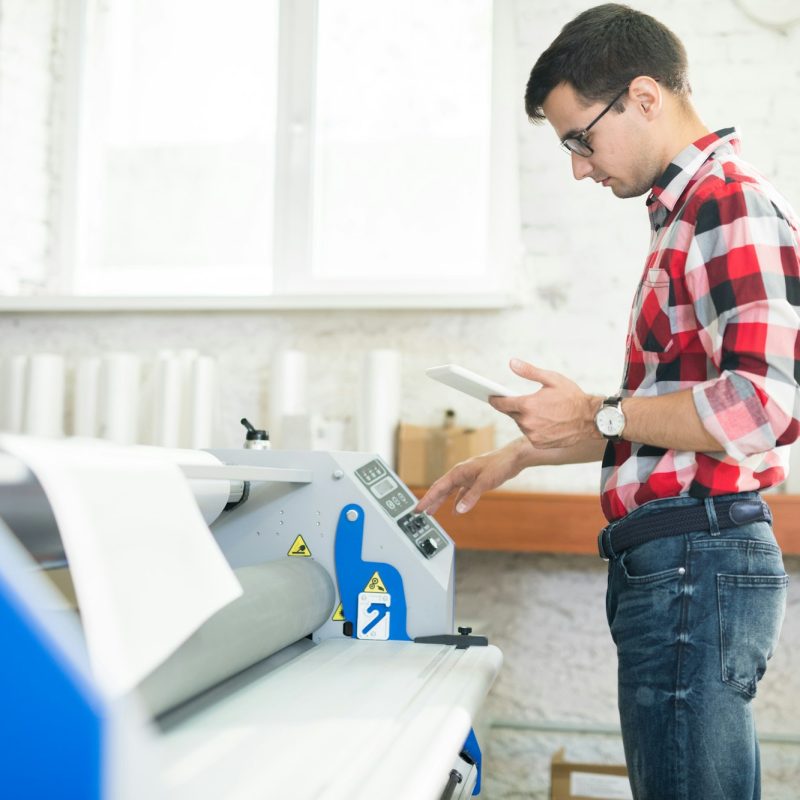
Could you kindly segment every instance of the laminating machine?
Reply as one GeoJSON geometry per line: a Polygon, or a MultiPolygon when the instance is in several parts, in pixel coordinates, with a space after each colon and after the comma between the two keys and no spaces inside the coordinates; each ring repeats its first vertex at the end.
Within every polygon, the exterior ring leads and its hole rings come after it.
{"type": "MultiPolygon", "coordinates": [[[[472,724],[501,666],[501,652],[466,628],[454,633],[454,544],[432,517],[414,514],[415,497],[379,456],[359,453],[297,452],[252,449],[207,451],[199,463],[178,463],[197,498],[214,539],[242,588],[241,595],[218,611],[123,696],[109,696],[97,682],[78,619],[90,613],[71,583],[69,549],[63,547],[51,491],[25,457],[0,452],[0,624],[5,654],[0,664],[0,695],[4,721],[0,729],[3,793],[10,797],[115,798],[121,797],[330,799],[435,800],[467,797],[480,791],[481,754],[472,724]],[[73,600],[78,612],[62,609],[64,598],[73,600]],[[209,485],[219,499],[209,507],[209,485]]],[[[115,502],[113,489],[104,488],[106,506],[115,502]]]]}

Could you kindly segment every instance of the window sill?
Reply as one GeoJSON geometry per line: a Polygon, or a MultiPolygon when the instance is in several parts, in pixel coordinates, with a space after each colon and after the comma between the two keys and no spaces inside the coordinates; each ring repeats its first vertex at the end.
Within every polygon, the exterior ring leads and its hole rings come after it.
{"type": "Polygon", "coordinates": [[[149,312],[176,311],[186,312],[197,311],[324,310],[352,309],[375,310],[420,310],[431,309],[454,310],[497,310],[518,306],[521,302],[509,292],[490,293],[405,294],[331,295],[312,295],[200,297],[194,296],[157,297],[67,296],[0,297],[0,312],[29,313],[110,312],[130,311],[149,312]]]}

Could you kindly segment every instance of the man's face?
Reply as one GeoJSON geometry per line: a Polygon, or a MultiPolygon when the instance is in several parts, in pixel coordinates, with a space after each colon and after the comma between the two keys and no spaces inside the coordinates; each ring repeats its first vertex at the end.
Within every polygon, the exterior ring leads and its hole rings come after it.
{"type": "MultiPolygon", "coordinates": [[[[587,177],[611,189],[616,196],[622,198],[636,197],[649,192],[661,173],[646,126],[637,113],[636,107],[628,96],[621,99],[627,109],[621,114],[613,109],[604,115],[586,134],[586,140],[594,151],[589,157],[571,153],[566,156],[571,158],[574,177],[579,180],[587,177]]],[[[603,102],[587,107],[580,102],[578,95],[571,85],[564,83],[554,87],[541,107],[560,140],[585,129],[604,108],[603,102]]]]}

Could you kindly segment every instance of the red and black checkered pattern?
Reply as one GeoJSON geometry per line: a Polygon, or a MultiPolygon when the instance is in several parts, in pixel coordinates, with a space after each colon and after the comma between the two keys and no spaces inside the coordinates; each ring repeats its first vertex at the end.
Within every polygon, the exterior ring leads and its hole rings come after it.
{"type": "Polygon", "coordinates": [[[789,446],[800,434],[800,234],[797,218],[789,205],[757,171],[739,158],[739,140],[733,128],[707,135],[681,152],[662,175],[648,199],[652,238],[643,276],[635,297],[629,324],[625,373],[620,393],[624,396],[655,396],[691,388],[698,413],[706,429],[725,447],[718,453],[682,452],[628,442],[609,443],[603,465],[601,499],[608,520],[618,519],[649,500],[680,495],[703,497],[759,489],[775,485],[787,476],[789,446]]]}

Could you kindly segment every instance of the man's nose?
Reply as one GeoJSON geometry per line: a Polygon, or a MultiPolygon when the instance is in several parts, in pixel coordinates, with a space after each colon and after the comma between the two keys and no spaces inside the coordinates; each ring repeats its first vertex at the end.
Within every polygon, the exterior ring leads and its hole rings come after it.
{"type": "Polygon", "coordinates": [[[593,171],[593,167],[589,159],[572,152],[571,155],[571,161],[574,178],[580,180],[590,175],[593,171]]]}

